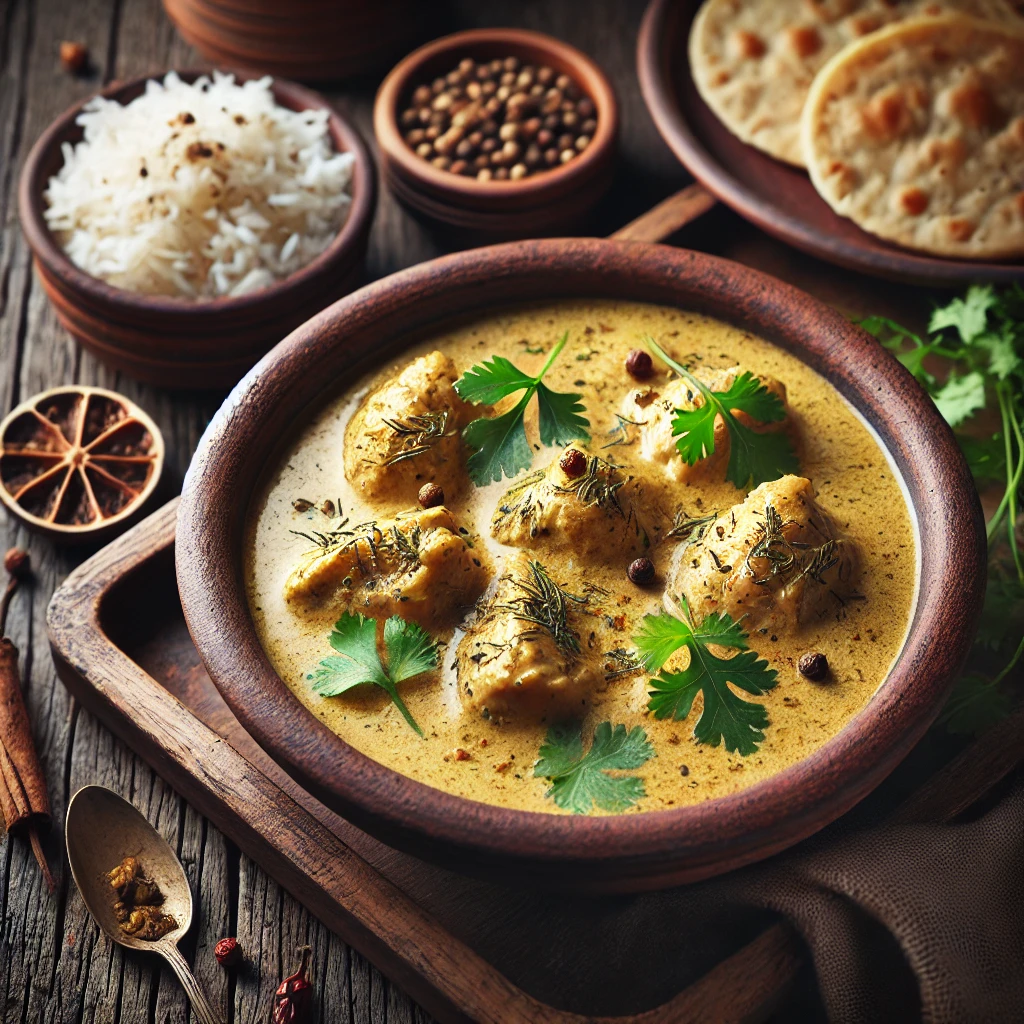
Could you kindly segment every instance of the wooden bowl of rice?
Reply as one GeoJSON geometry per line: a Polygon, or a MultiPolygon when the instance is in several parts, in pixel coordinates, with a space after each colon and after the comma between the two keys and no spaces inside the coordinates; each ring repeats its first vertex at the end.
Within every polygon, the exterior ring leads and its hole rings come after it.
{"type": "MultiPolygon", "coordinates": [[[[202,296],[144,294],[116,286],[84,270],[71,259],[47,221],[47,189],[66,161],[63,147],[81,142],[84,133],[78,119],[88,101],[80,102],[60,116],[39,138],[28,157],[19,182],[19,211],[23,230],[34,257],[34,266],[59,319],[77,341],[110,366],[140,380],[164,387],[214,389],[228,388],[269,349],[307,319],[358,285],[362,278],[368,235],[376,203],[376,178],[372,159],[357,131],[318,94],[287,81],[274,79],[270,86],[275,105],[294,111],[327,110],[327,128],[335,153],[352,153],[347,216],[325,249],[300,268],[249,294],[202,296]]],[[[163,74],[111,85],[98,95],[126,105],[144,92],[150,79],[164,80],[163,74]]],[[[176,73],[189,84],[210,72],[191,70],[176,73]]],[[[235,72],[236,83],[257,82],[261,76],[235,72]]]]}

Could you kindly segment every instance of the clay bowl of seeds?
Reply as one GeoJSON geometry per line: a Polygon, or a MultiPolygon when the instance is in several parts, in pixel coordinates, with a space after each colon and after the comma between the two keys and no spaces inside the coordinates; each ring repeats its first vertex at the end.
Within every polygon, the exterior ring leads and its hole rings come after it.
{"type": "Polygon", "coordinates": [[[618,106],[612,87],[600,67],[579,51],[549,36],[524,30],[486,29],[461,32],[429,43],[398,63],[382,84],[375,102],[374,129],[380,149],[381,171],[388,186],[406,206],[433,220],[490,237],[517,237],[550,233],[578,225],[611,183],[618,130],[618,106]]]}
{"type": "Polygon", "coordinates": [[[12,514],[32,529],[65,542],[92,542],[109,539],[140,514],[158,484],[164,461],[164,444],[159,429],[146,413],[122,395],[104,389],[74,385],[47,390],[18,405],[0,424],[0,500],[12,514]]]}
{"type": "MultiPolygon", "coordinates": [[[[359,134],[319,94],[277,78],[270,88],[276,105],[294,111],[329,110],[327,128],[334,151],[351,153],[354,157],[350,183],[351,203],[340,230],[324,251],[300,268],[259,290],[235,296],[201,297],[147,294],[114,286],[80,268],[68,255],[45,219],[47,187],[64,163],[62,147],[83,140],[83,128],[76,122],[87,100],[68,109],[38,139],[24,164],[19,185],[19,217],[33,255],[35,269],[62,325],[83,345],[108,365],[136,379],[168,388],[228,388],[266,351],[306,319],[357,285],[362,277],[368,235],[377,199],[374,164],[359,134]]],[[[126,105],[144,93],[151,76],[109,86],[98,94],[126,105]]],[[[209,71],[178,71],[181,80],[189,84],[209,71]]],[[[262,76],[236,72],[235,81],[242,85],[262,76]]]]}

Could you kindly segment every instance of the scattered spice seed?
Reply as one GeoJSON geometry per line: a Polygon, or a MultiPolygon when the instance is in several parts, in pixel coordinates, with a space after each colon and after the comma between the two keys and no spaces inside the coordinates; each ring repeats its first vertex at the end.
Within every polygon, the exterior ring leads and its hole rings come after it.
{"type": "Polygon", "coordinates": [[[222,966],[227,967],[232,967],[238,965],[242,959],[242,950],[236,938],[234,937],[227,937],[218,941],[215,946],[214,953],[218,963],[222,966]]]}
{"type": "Polygon", "coordinates": [[[639,586],[645,586],[653,581],[655,574],[655,567],[650,558],[643,556],[633,561],[629,566],[627,572],[630,581],[639,586]]]}
{"type": "Polygon", "coordinates": [[[687,765],[681,765],[679,770],[682,777],[686,777],[691,773],[687,765]]]}
{"type": "Polygon", "coordinates": [[[421,507],[425,509],[443,505],[445,500],[445,495],[443,489],[437,484],[432,482],[423,485],[418,493],[418,501],[421,507]]]}
{"type": "Polygon", "coordinates": [[[587,467],[587,460],[585,455],[580,450],[573,448],[569,448],[561,457],[559,463],[560,467],[567,477],[574,479],[580,477],[585,471],[587,467]]]}
{"type": "Polygon", "coordinates": [[[60,59],[65,69],[70,73],[76,75],[81,74],[86,68],[88,61],[88,49],[83,43],[72,41],[62,41],[59,49],[60,59]]]}
{"type": "Polygon", "coordinates": [[[635,380],[646,380],[653,374],[653,362],[651,356],[646,351],[639,349],[631,349],[626,360],[626,370],[635,380]]]}
{"type": "Polygon", "coordinates": [[[456,761],[465,761],[471,759],[471,755],[464,748],[457,748],[454,752],[454,757],[456,761]]]}
{"type": "Polygon", "coordinates": [[[822,681],[828,674],[829,668],[826,655],[819,652],[807,652],[801,656],[798,662],[798,671],[807,678],[813,681],[822,681]]]}

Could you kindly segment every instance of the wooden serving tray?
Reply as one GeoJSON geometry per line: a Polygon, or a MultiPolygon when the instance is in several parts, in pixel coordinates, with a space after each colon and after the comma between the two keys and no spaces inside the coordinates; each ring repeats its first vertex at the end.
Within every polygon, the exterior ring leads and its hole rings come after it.
{"type": "Polygon", "coordinates": [[[81,565],[54,595],[47,617],[57,672],[74,696],[302,904],[441,1021],[486,1021],[501,1024],[633,1020],[645,1023],[762,1019],[784,993],[803,961],[798,940],[788,928],[756,914],[733,915],[716,927],[673,914],[670,923],[659,921],[657,896],[588,898],[509,888],[451,873],[383,846],[321,805],[281,770],[240,726],[207,676],[185,626],[173,572],[177,498],[81,565]]]}
{"type": "MultiPolygon", "coordinates": [[[[54,595],[47,615],[51,646],[58,673],[73,695],[303,905],[441,1021],[479,1021],[497,1024],[604,1024],[627,1020],[648,1024],[762,1021],[780,1004],[805,961],[803,945],[790,926],[756,910],[730,909],[706,885],[639,896],[588,897],[513,888],[467,878],[386,847],[331,812],[297,785],[244,731],[206,674],[184,623],[173,572],[177,498],[81,565],[54,595]]],[[[1024,708],[965,749],[931,733],[877,791],[844,820],[950,820],[1014,769],[1024,755],[1024,708]]]]}

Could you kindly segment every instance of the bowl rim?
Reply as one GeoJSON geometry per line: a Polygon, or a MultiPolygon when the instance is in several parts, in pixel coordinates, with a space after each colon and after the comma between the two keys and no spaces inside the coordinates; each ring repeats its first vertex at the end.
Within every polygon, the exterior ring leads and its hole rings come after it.
{"type": "Polygon", "coordinates": [[[600,174],[616,143],[619,127],[619,105],[613,86],[601,67],[582,51],[550,35],[522,28],[482,28],[457,32],[428,42],[405,57],[390,71],[378,89],[373,108],[374,131],[382,157],[392,173],[446,197],[458,196],[467,201],[545,200],[550,191],[581,177],[600,174]],[[516,56],[516,49],[538,49],[571,66],[578,83],[597,108],[597,130],[590,144],[579,157],[567,164],[517,181],[480,181],[437,169],[410,149],[399,130],[397,117],[399,101],[422,66],[438,59],[443,55],[494,44],[508,44],[510,56],[516,56]]]}
{"type": "Polygon", "coordinates": [[[770,276],[717,257],[648,243],[593,239],[513,242],[445,256],[391,275],[342,299],[288,336],[245,376],[210,422],[186,476],[178,519],[175,567],[186,621],[208,671],[247,731],[311,793],[385,840],[475,871],[500,862],[540,874],[562,869],[567,884],[586,887],[593,878],[611,880],[615,887],[644,888],[707,876],[777,852],[839,817],[886,777],[934,720],[970,645],[984,590],[986,548],[980,500],[953,433],[910,373],[868,334],[816,299],[770,276]],[[871,422],[902,473],[920,531],[918,599],[905,645],[886,681],[838,735],[803,760],[768,779],[728,796],[680,808],[610,816],[573,816],[502,808],[469,800],[425,785],[371,760],[331,732],[295,698],[273,670],[251,623],[241,573],[241,532],[268,453],[257,454],[261,428],[269,439],[275,415],[291,421],[330,398],[332,365],[347,376],[402,350],[401,338],[414,339],[468,312],[551,298],[589,295],[655,302],[717,314],[780,345],[827,378],[871,422]],[[363,338],[374,346],[348,357],[348,347],[363,338]],[[401,317],[420,317],[414,330],[401,317]]]}
{"type": "Polygon", "coordinates": [[[63,287],[104,307],[114,306],[130,314],[154,314],[192,321],[209,316],[226,316],[243,311],[250,313],[309,290],[319,290],[320,282],[334,276],[338,264],[357,249],[371,222],[376,206],[376,174],[370,153],[356,128],[337,112],[323,95],[287,79],[246,70],[196,66],[183,69],[172,69],[114,82],[71,105],[51,123],[35,142],[22,168],[18,189],[18,208],[22,230],[34,256],[63,287]],[[275,102],[294,110],[319,109],[328,111],[328,131],[336,150],[339,138],[354,158],[349,215],[328,247],[304,267],[261,290],[241,296],[222,296],[197,300],[182,296],[153,296],[118,288],[74,265],[59,244],[43,218],[44,166],[53,150],[78,128],[74,123],[86,104],[96,97],[118,100],[139,95],[149,81],[161,81],[172,72],[187,83],[216,72],[233,76],[238,83],[270,78],[275,102]]]}

